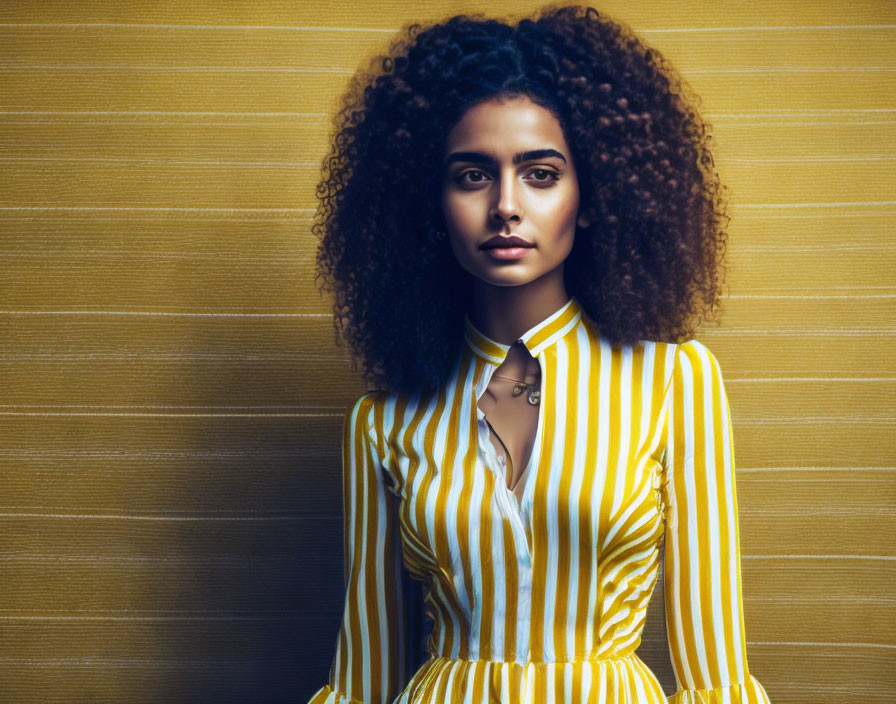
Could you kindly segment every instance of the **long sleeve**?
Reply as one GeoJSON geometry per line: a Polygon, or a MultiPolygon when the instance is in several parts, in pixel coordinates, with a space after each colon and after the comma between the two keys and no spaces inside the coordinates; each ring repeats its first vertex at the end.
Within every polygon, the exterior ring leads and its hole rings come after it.
{"type": "Polygon", "coordinates": [[[343,467],[345,578],[346,591],[343,617],[336,644],[336,653],[331,665],[329,683],[316,692],[308,704],[388,704],[396,697],[406,676],[407,662],[403,592],[407,583],[402,574],[397,496],[387,487],[386,470],[381,462],[384,452],[381,438],[375,429],[382,406],[376,406],[376,392],[369,392],[360,397],[346,417],[343,430],[343,467]]]}
{"type": "Polygon", "coordinates": [[[768,704],[768,697],[762,685],[750,674],[747,661],[742,602],[733,443],[728,402],[717,360],[703,344],[693,340],[678,345],[669,392],[663,490],[666,520],[665,545],[665,606],[670,652],[678,689],[668,702],[676,704],[768,704]]]}

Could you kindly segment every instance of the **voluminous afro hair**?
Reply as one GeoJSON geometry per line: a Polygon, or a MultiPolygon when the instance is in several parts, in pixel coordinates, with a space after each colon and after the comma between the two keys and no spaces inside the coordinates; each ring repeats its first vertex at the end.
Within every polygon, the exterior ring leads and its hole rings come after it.
{"type": "Polygon", "coordinates": [[[591,225],[576,230],[573,248],[564,269],[566,287],[609,342],[622,345],[647,340],[679,342],[691,335],[700,319],[711,317],[719,303],[726,237],[725,191],[713,163],[708,129],[695,109],[699,101],[666,60],[623,25],[587,6],[551,6],[513,23],[463,14],[429,26],[410,24],[370,66],[355,75],[336,115],[331,147],[317,192],[320,202],[312,232],[321,240],[317,260],[322,288],[335,292],[335,327],[350,345],[356,367],[376,386],[406,392],[437,387],[450,371],[463,336],[463,316],[470,304],[471,282],[452,254],[441,209],[442,159],[446,135],[470,107],[489,98],[525,95],[557,116],[577,166],[581,211],[591,225]]]}

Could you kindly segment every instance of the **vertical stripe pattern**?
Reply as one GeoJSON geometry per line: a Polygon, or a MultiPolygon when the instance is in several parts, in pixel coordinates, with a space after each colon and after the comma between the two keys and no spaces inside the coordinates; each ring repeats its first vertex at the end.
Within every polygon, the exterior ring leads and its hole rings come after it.
{"type": "Polygon", "coordinates": [[[520,337],[542,369],[542,399],[530,468],[520,502],[508,488],[477,402],[509,350],[465,321],[465,339],[450,377],[438,392],[407,394],[366,392],[346,416],[343,453],[346,601],[329,680],[313,697],[310,704],[538,703],[675,704],[768,703],[766,692],[748,670],[743,623],[732,436],[728,404],[717,360],[695,339],[679,345],[643,341],[637,345],[610,346],[573,298],[520,337]],[[667,630],[678,690],[668,701],[654,675],[635,654],[659,569],[659,546],[665,541],[667,630]],[[405,672],[406,648],[401,580],[402,569],[426,584],[425,612],[434,624],[427,646],[431,656],[416,673],[405,672]]]}

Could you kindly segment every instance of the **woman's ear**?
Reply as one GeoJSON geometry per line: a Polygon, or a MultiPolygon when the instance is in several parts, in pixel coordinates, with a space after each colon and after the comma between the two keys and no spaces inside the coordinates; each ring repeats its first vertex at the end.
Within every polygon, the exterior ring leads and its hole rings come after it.
{"type": "Polygon", "coordinates": [[[582,214],[580,214],[577,219],[578,226],[582,228],[586,228],[590,226],[591,222],[582,214]]]}

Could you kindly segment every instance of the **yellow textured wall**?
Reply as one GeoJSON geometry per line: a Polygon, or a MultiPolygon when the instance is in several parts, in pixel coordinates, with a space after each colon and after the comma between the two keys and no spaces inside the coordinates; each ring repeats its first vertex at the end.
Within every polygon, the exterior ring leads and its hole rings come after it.
{"type": "MultiPolygon", "coordinates": [[[[343,413],[364,388],[335,342],[327,305],[313,287],[313,190],[336,98],[363,55],[380,48],[401,24],[463,11],[500,12],[511,3],[413,1],[371,2],[5,1],[0,11],[0,702],[302,701],[326,679],[341,605],[340,440],[343,413]]],[[[722,324],[699,335],[717,356],[725,373],[735,432],[747,634],[751,668],[776,704],[888,701],[896,687],[896,481],[894,391],[896,387],[896,237],[896,6],[889,0],[662,2],[613,0],[596,5],[631,25],[672,60],[704,100],[703,110],[717,137],[719,166],[731,190],[730,289],[722,324]]],[[[672,688],[660,612],[653,611],[642,654],[672,688]]]]}

